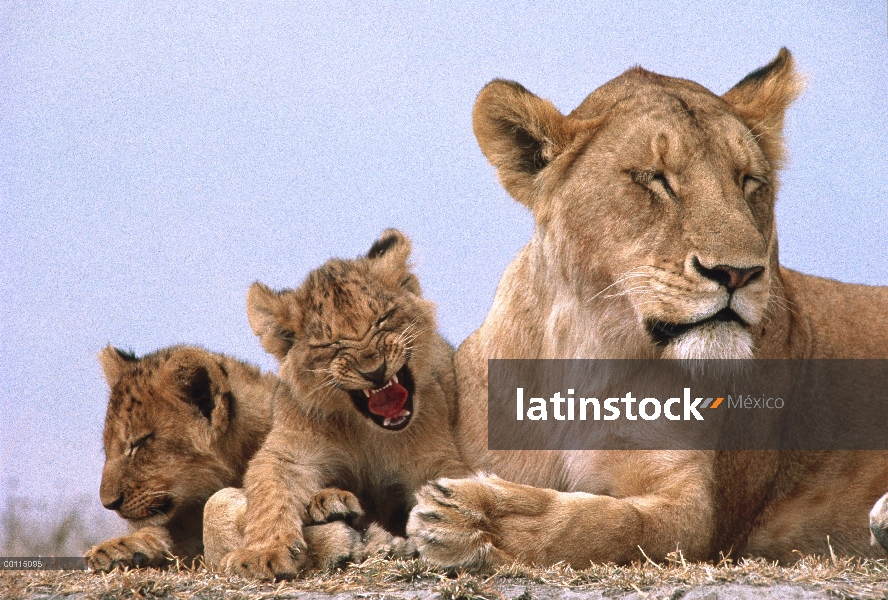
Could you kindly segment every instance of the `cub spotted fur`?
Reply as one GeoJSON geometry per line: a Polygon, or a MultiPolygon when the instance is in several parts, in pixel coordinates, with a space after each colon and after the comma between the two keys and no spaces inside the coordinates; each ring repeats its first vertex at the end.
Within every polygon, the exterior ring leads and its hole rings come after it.
{"type": "MultiPolygon", "coordinates": [[[[202,553],[202,517],[207,499],[220,488],[240,485],[248,463],[271,429],[272,397],[279,382],[274,375],[260,373],[258,368],[223,355],[211,353],[196,347],[176,346],[139,358],[108,346],[99,355],[110,390],[104,434],[105,461],[100,491],[101,503],[128,521],[134,532],[96,545],[87,554],[89,568],[108,571],[116,567],[164,567],[174,555],[189,562],[202,553]]],[[[310,559],[312,566],[326,567],[358,554],[361,538],[342,522],[312,527],[308,533],[314,551],[310,559]]],[[[317,512],[318,523],[327,519],[317,512]]],[[[327,496],[321,495],[314,501],[321,502],[327,496]]]]}
{"type": "Polygon", "coordinates": [[[309,511],[312,497],[328,485],[354,492],[364,509],[366,520],[382,523],[394,534],[402,534],[416,491],[429,480],[443,476],[463,476],[468,473],[451,434],[456,419],[453,350],[436,332],[433,304],[422,298],[418,281],[407,265],[411,242],[397,230],[386,230],[365,257],[352,260],[333,259],[311,273],[299,289],[274,292],[258,282],[251,287],[247,302],[249,320],[265,349],[280,359],[281,392],[277,396],[273,428],[245,475],[246,508],[243,547],[227,555],[221,563],[229,573],[261,578],[281,578],[299,575],[308,562],[302,525],[311,519],[309,511]]]}
{"type": "Polygon", "coordinates": [[[437,564],[482,569],[514,560],[547,565],[562,561],[584,569],[592,562],[662,560],[678,547],[686,558],[705,560],[730,552],[792,562],[800,552],[884,556],[881,547],[869,545],[868,512],[873,508],[873,537],[887,541],[888,511],[877,499],[888,491],[888,452],[693,451],[490,451],[487,446],[487,360],[509,358],[770,359],[888,358],[888,288],[846,284],[793,271],[779,265],[775,204],[778,170],[783,162],[783,113],[802,89],[789,52],[783,48],[771,63],[749,74],[721,97],[690,81],[633,68],[592,93],[568,116],[515,82],[493,81],[480,92],[472,119],[478,143],[509,193],[532,211],[537,226],[531,240],[505,271],[486,321],[460,347],[454,359],[460,388],[458,434],[461,450],[473,467],[498,475],[437,482],[421,490],[407,529],[423,556],[437,564]]]}
{"type": "Polygon", "coordinates": [[[108,540],[93,547],[87,555],[90,568],[107,571],[117,566],[165,566],[170,555],[190,560],[202,553],[202,513],[207,499],[220,488],[240,485],[248,463],[271,429],[271,399],[279,380],[273,375],[260,373],[259,369],[235,359],[194,347],[180,346],[167,348],[139,359],[109,345],[98,355],[110,390],[103,439],[106,458],[100,488],[101,503],[128,521],[134,531],[128,535],[108,540]]]}

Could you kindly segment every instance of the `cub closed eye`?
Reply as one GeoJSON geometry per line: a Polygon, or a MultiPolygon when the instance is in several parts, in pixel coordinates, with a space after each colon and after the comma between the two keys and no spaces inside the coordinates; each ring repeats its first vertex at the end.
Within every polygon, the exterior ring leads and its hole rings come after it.
{"type": "Polygon", "coordinates": [[[142,436],[130,444],[130,447],[127,453],[131,456],[140,448],[145,446],[153,438],[153,434],[149,434],[142,436]]]}
{"type": "Polygon", "coordinates": [[[377,327],[378,326],[382,324],[390,318],[394,313],[394,309],[392,309],[380,316],[376,323],[377,327]]]}

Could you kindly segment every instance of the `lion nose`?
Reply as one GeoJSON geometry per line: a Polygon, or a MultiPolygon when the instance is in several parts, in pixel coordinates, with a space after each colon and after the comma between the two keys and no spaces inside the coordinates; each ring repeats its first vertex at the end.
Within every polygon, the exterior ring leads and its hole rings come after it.
{"type": "Polygon", "coordinates": [[[386,383],[385,375],[387,369],[386,364],[384,361],[378,368],[371,372],[360,372],[361,376],[378,387],[380,387],[386,383]]]}
{"type": "Polygon", "coordinates": [[[122,493],[116,498],[112,500],[108,497],[102,496],[101,501],[103,506],[107,509],[112,510],[117,510],[123,505],[124,497],[122,493]]]}
{"type": "Polygon", "coordinates": [[[764,266],[744,267],[737,267],[730,265],[722,264],[718,264],[710,268],[704,266],[696,257],[694,260],[694,266],[701,275],[706,278],[715,281],[721,285],[725,286],[730,293],[745,286],[760,276],[764,271],[764,266]]]}

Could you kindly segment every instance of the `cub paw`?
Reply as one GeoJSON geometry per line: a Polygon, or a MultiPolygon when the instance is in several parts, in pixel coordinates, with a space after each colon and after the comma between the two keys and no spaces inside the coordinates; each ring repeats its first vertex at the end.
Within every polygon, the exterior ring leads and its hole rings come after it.
{"type": "Polygon", "coordinates": [[[254,547],[242,548],[229,553],[221,560],[220,567],[227,575],[234,575],[250,579],[267,580],[280,580],[297,578],[303,571],[306,558],[306,554],[303,550],[290,548],[284,545],[277,545],[256,548],[254,547]]]}
{"type": "Polygon", "coordinates": [[[119,567],[138,568],[166,566],[171,558],[167,544],[153,536],[136,532],[129,535],[108,540],[92,547],[86,554],[87,562],[90,569],[97,571],[110,571],[119,567]]]}
{"type": "Polygon", "coordinates": [[[511,563],[514,559],[497,547],[500,540],[495,528],[500,483],[506,483],[495,477],[481,475],[470,479],[439,479],[423,487],[417,494],[417,505],[412,509],[407,526],[408,537],[413,540],[421,556],[435,564],[447,568],[459,567],[477,571],[490,569],[498,565],[511,563]]]}
{"type": "Polygon", "coordinates": [[[871,544],[874,545],[878,544],[888,551],[888,494],[878,500],[870,513],[871,544]]]}
{"type": "Polygon", "coordinates": [[[304,563],[304,570],[330,570],[343,566],[349,562],[360,562],[361,540],[361,534],[343,521],[334,521],[330,523],[306,526],[303,530],[307,547],[307,557],[304,563]]]}
{"type": "Polygon", "coordinates": [[[409,559],[418,557],[418,552],[414,539],[394,536],[377,523],[371,523],[362,536],[362,550],[356,557],[356,563],[371,557],[382,557],[392,559],[409,559]]]}
{"type": "Polygon", "coordinates": [[[327,488],[317,493],[308,504],[307,511],[310,523],[318,524],[340,519],[342,520],[351,521],[358,517],[363,516],[364,513],[357,498],[350,492],[336,488],[327,488]]]}

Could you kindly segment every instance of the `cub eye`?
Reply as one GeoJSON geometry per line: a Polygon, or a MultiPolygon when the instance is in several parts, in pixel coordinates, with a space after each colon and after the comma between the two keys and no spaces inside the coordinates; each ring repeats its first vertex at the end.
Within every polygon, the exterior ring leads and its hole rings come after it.
{"type": "Polygon", "coordinates": [[[393,309],[386,312],[382,315],[379,318],[376,323],[376,326],[379,326],[386,322],[394,313],[394,309],[393,309]]]}
{"type": "Polygon", "coordinates": [[[126,455],[133,456],[139,448],[143,447],[153,438],[153,434],[148,434],[139,438],[130,444],[129,450],[126,455]]]}
{"type": "Polygon", "coordinates": [[[336,350],[342,345],[340,341],[317,341],[308,343],[309,348],[313,350],[336,350]]]}

